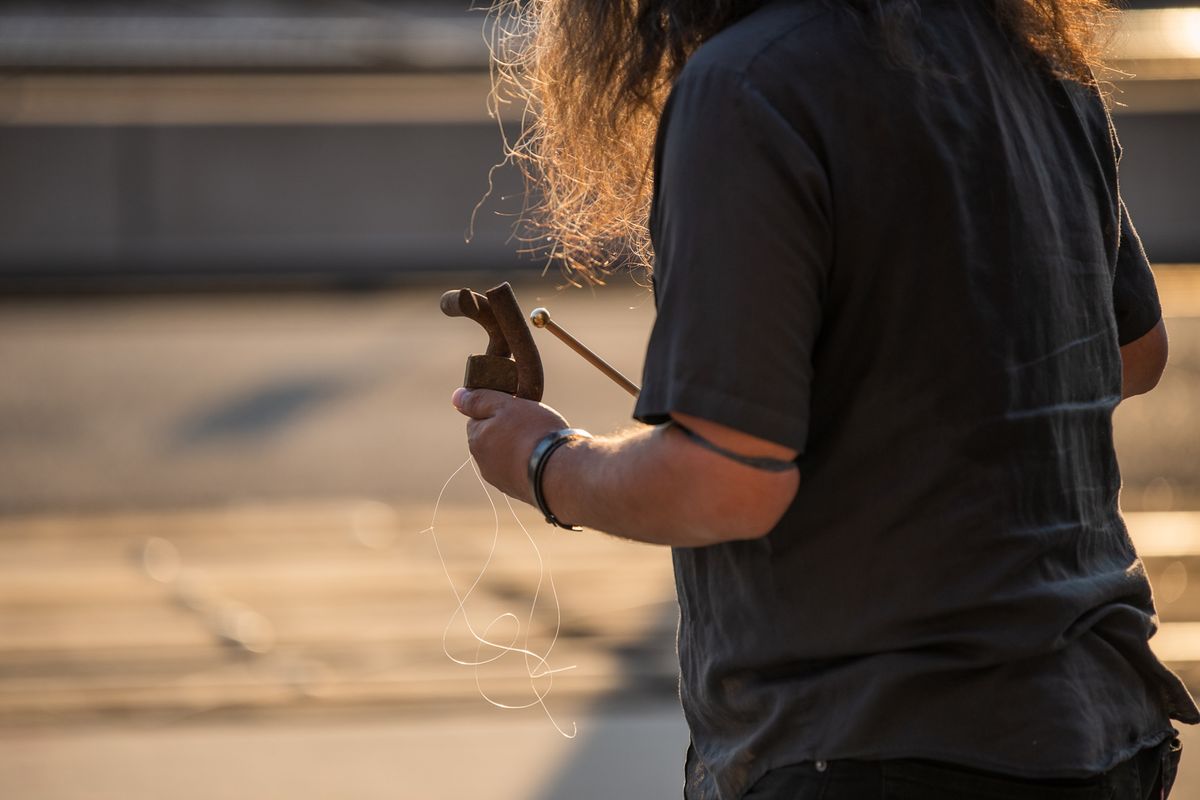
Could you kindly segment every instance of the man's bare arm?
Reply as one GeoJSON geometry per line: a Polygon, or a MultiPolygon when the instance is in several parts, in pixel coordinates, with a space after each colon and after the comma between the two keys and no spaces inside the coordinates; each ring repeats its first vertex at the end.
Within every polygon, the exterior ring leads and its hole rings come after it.
{"type": "Polygon", "coordinates": [[[1164,322],[1160,320],[1156,326],[1143,336],[1120,348],[1122,363],[1122,397],[1126,398],[1148,392],[1156,386],[1167,363],[1168,351],[1168,340],[1164,322]]]}
{"type": "MultiPolygon", "coordinates": [[[[642,426],[623,433],[570,442],[553,453],[544,472],[543,489],[549,507],[558,519],[638,541],[676,546],[700,546],[759,537],[770,531],[788,508],[800,483],[799,469],[771,472],[750,467],[700,446],[677,428],[642,426]]],[[[535,442],[548,432],[567,426],[563,418],[546,406],[488,390],[457,391],[453,404],[468,418],[468,443],[485,479],[514,498],[532,503],[532,494],[526,476],[528,460],[535,442]]],[[[679,422],[710,441],[739,455],[792,460],[794,450],[691,415],[676,415],[679,422]]]]}
{"type": "MultiPolygon", "coordinates": [[[[574,442],[551,460],[544,485],[549,506],[560,519],[639,541],[676,546],[698,546],[760,537],[770,531],[788,508],[799,486],[800,471],[770,472],[746,466],[697,445],[678,429],[667,427],[644,427],[618,436],[574,442]]],[[[724,448],[746,456],[764,456],[786,460],[795,458],[795,451],[703,419],[681,414],[674,417],[692,430],[724,448]]]]}

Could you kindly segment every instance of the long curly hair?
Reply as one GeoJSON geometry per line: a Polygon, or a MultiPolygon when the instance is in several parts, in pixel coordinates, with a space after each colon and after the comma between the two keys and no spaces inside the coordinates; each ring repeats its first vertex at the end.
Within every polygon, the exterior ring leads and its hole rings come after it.
{"type": "MultiPolygon", "coordinates": [[[[558,263],[569,283],[604,283],[604,277],[619,268],[652,269],[653,255],[647,227],[651,189],[652,150],[660,113],[670,87],[692,53],[710,37],[763,4],[764,0],[494,0],[490,30],[492,82],[491,110],[499,119],[504,106],[514,105],[522,114],[522,126],[516,139],[505,141],[505,157],[525,174],[528,192],[517,235],[525,251],[558,263]]],[[[962,0],[987,3],[1000,22],[1057,76],[1090,84],[1111,6],[1107,0],[962,0]]],[[[901,66],[920,69],[920,57],[907,35],[919,22],[918,0],[826,0],[851,6],[874,24],[890,57],[901,66]]]]}

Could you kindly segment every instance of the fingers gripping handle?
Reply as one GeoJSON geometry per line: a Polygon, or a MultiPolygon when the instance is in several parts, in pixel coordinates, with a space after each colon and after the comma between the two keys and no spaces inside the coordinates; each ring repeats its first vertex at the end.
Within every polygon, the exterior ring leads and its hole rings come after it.
{"type": "Polygon", "coordinates": [[[536,401],[541,401],[544,385],[543,369],[538,351],[511,286],[506,282],[486,292],[485,296],[467,289],[451,290],[442,295],[440,306],[446,316],[463,316],[475,320],[488,332],[489,342],[485,355],[469,355],[463,385],[467,388],[489,388],[536,401]]]}

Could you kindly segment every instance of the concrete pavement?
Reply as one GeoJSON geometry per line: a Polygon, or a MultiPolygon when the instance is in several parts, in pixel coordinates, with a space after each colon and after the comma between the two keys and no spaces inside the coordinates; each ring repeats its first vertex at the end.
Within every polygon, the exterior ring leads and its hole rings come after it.
{"type": "MultiPolygon", "coordinates": [[[[530,509],[517,509],[555,577],[562,618],[541,588],[530,538],[504,513],[489,568],[466,604],[480,628],[499,618],[492,638],[514,636],[570,671],[557,674],[548,709],[560,723],[579,722],[580,738],[564,740],[539,708],[501,712],[479,699],[479,686],[512,704],[528,703],[533,691],[524,659],[505,658],[477,672],[449,662],[441,648],[470,659],[478,647],[456,613],[448,576],[462,592],[492,553],[495,520],[480,488],[464,473],[449,487],[435,529],[448,577],[428,530],[438,490],[465,457],[461,419],[447,405],[466,356],[485,344],[477,326],[436,312],[441,285],[383,294],[78,299],[0,303],[0,722],[0,796],[27,798],[489,797],[539,800],[677,797],[684,732],[673,700],[675,615],[667,553],[594,535],[572,536],[542,526],[530,509]]],[[[1200,685],[1200,522],[1197,397],[1200,367],[1200,307],[1194,271],[1165,276],[1173,361],[1158,391],[1119,408],[1116,423],[1131,530],[1147,562],[1165,625],[1155,645],[1196,685],[1200,685]]],[[[649,294],[632,286],[559,294],[549,282],[516,287],[524,306],[548,305],[562,324],[635,379],[653,311],[649,294]]],[[[629,397],[557,343],[535,332],[547,364],[547,401],[583,427],[602,432],[627,422],[629,397]]],[[[1200,769],[1186,759],[1177,798],[1200,797],[1200,769]]]]}

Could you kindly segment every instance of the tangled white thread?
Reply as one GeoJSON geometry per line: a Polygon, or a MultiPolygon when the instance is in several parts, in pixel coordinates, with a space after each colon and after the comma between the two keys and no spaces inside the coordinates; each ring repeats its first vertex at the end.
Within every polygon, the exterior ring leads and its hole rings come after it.
{"type": "Polygon", "coordinates": [[[538,567],[538,580],[530,605],[522,646],[516,646],[521,634],[521,620],[512,612],[502,613],[489,622],[481,634],[476,631],[464,605],[478,586],[494,557],[499,539],[500,522],[498,509],[473,459],[469,457],[448,478],[437,497],[430,526],[421,532],[430,534],[443,571],[456,600],[457,606],[443,631],[442,640],[443,653],[456,664],[474,667],[477,690],[484,700],[495,707],[506,709],[521,709],[540,706],[556,730],[567,739],[575,738],[578,726],[572,721],[569,733],[556,721],[545,701],[552,687],[554,674],[574,669],[575,665],[551,668],[547,660],[557,640],[561,626],[561,610],[552,574],[543,559],[535,540],[516,514],[508,497],[504,496],[509,511],[536,553],[538,567]],[[443,495],[454,480],[469,464],[491,507],[495,523],[492,542],[486,559],[469,587],[461,594],[451,576],[436,535],[435,526],[443,495]],[[502,703],[487,694],[480,680],[479,667],[496,661],[510,653],[520,653],[523,657],[535,699],[523,704],[502,703]],[[529,640],[534,614],[545,581],[554,601],[556,619],[554,634],[544,653],[540,654],[530,649],[529,640]],[[460,615],[476,644],[475,659],[463,659],[451,653],[448,642],[449,632],[460,615]],[[489,634],[496,625],[509,618],[516,624],[512,639],[506,644],[489,639],[489,634]],[[536,684],[543,678],[547,679],[543,689],[536,684]]]}

